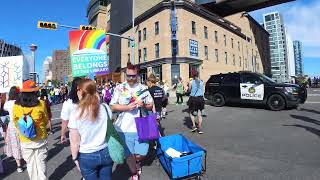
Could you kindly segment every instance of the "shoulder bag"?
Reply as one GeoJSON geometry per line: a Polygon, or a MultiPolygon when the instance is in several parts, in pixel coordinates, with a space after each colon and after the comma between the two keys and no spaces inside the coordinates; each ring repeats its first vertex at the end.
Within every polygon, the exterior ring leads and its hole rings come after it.
{"type": "Polygon", "coordinates": [[[120,137],[120,136],[116,130],[110,117],[109,112],[107,108],[104,104],[102,104],[104,107],[107,113],[108,119],[107,118],[108,123],[107,124],[107,128],[106,139],[109,151],[109,154],[111,158],[113,161],[114,162],[118,164],[123,164],[124,162],[125,157],[124,152],[124,147],[125,145],[120,137]]]}

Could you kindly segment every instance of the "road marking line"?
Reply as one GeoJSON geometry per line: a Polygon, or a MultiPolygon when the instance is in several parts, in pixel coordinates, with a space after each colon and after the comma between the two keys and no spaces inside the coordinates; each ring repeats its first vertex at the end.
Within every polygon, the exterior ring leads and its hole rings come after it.
{"type": "Polygon", "coordinates": [[[308,94],[308,96],[320,96],[320,94],[308,94]]]}
{"type": "Polygon", "coordinates": [[[312,102],[308,101],[304,103],[309,104],[320,104],[320,102],[314,102],[310,101],[312,102]]]}

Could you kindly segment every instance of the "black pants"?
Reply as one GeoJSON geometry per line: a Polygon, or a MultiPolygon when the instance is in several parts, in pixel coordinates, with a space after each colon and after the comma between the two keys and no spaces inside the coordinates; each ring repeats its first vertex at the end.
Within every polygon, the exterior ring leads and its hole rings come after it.
{"type": "Polygon", "coordinates": [[[183,94],[177,93],[176,92],[177,102],[175,102],[179,104],[183,103],[183,94]],[[179,101],[181,98],[181,102],[179,101]]]}

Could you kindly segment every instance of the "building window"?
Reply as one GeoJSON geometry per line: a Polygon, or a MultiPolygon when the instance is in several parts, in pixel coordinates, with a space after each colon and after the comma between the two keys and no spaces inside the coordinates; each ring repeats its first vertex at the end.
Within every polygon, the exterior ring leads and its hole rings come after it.
{"type": "Polygon", "coordinates": [[[143,48],[143,58],[144,62],[147,61],[147,48],[143,48]]]}
{"type": "Polygon", "coordinates": [[[238,40],[238,51],[240,51],[240,42],[238,40]]]}
{"type": "Polygon", "coordinates": [[[239,57],[239,66],[241,67],[242,66],[241,57],[239,57]]]}
{"type": "Polygon", "coordinates": [[[215,49],[215,57],[217,63],[219,61],[218,56],[218,49],[215,49]]]}
{"type": "Polygon", "coordinates": [[[139,30],[138,33],[138,42],[141,42],[141,30],[139,30]]]}
{"type": "Polygon", "coordinates": [[[227,44],[227,42],[226,35],[224,35],[224,41],[225,47],[227,44]]]}
{"type": "Polygon", "coordinates": [[[208,46],[204,46],[205,59],[208,60],[208,46]]]}
{"type": "Polygon", "coordinates": [[[227,52],[225,52],[225,64],[229,63],[228,62],[228,58],[227,60],[228,56],[227,58],[227,52]]]}
{"type": "Polygon", "coordinates": [[[236,64],[235,59],[235,55],[233,53],[233,63],[234,67],[236,64]]]}
{"type": "Polygon", "coordinates": [[[172,56],[177,56],[179,53],[179,45],[178,40],[174,40],[176,41],[172,41],[172,56]]]}
{"type": "Polygon", "coordinates": [[[232,37],[231,39],[231,44],[232,48],[234,48],[233,39],[232,37]]]}
{"type": "Polygon", "coordinates": [[[146,40],[147,36],[147,31],[145,27],[143,30],[143,40],[146,40]]]}
{"type": "Polygon", "coordinates": [[[141,49],[139,49],[138,52],[138,60],[140,64],[141,61],[141,49]]]}
{"type": "Polygon", "coordinates": [[[159,47],[160,49],[159,44],[158,42],[156,45],[155,43],[155,58],[159,58],[159,52],[160,51],[159,47]]]}
{"type": "Polygon", "coordinates": [[[193,20],[192,23],[192,34],[196,34],[196,24],[193,20]]]}
{"type": "Polygon", "coordinates": [[[218,40],[218,33],[219,32],[215,31],[215,41],[217,44],[218,40]]]}
{"type": "Polygon", "coordinates": [[[208,29],[205,25],[204,27],[204,35],[205,39],[208,39],[208,29]]]}
{"type": "Polygon", "coordinates": [[[157,22],[159,21],[155,22],[155,35],[158,35],[159,33],[159,22],[157,22]]]}

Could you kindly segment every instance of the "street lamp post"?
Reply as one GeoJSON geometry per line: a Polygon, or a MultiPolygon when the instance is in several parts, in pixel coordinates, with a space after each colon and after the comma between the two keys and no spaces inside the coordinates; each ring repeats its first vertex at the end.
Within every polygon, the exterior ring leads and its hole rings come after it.
{"type": "Polygon", "coordinates": [[[131,51],[132,56],[131,60],[131,64],[135,64],[135,39],[134,41],[135,37],[135,22],[134,24],[135,16],[135,0],[132,0],[132,29],[133,33],[132,37],[133,41],[131,41],[131,46],[132,50],[131,48],[132,53],[131,51]]]}

